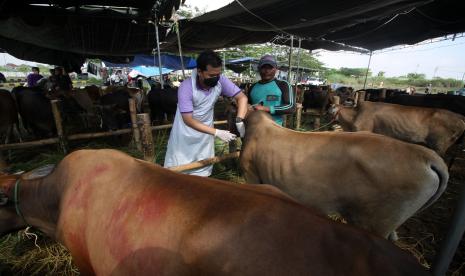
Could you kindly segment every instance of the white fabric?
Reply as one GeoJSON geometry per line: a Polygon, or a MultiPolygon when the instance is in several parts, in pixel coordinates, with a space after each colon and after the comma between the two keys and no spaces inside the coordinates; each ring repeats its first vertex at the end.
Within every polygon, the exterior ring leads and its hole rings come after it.
{"type": "MultiPolygon", "coordinates": [[[[205,159],[214,157],[214,136],[212,135],[200,132],[186,125],[183,120],[178,106],[175,117],[168,144],[167,153],[166,152],[164,167],[169,167],[182,165],[205,159]]],[[[194,70],[191,77],[193,92],[193,118],[208,126],[213,127],[214,106],[222,90],[221,83],[219,83],[207,94],[202,91],[197,89],[197,72],[194,70]]],[[[213,166],[212,165],[201,168],[184,172],[192,175],[206,176],[210,176],[212,172],[213,166]]]]}

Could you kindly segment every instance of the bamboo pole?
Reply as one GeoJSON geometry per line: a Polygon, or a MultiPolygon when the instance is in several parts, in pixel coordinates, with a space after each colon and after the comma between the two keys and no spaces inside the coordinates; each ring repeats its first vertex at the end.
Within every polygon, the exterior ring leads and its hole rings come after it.
{"type": "Polygon", "coordinates": [[[217,163],[230,159],[237,158],[240,156],[240,151],[235,151],[237,152],[230,153],[226,155],[217,157],[210,158],[198,161],[192,163],[179,166],[171,167],[168,168],[168,169],[179,172],[191,170],[200,168],[217,163]]]}
{"type": "Polygon", "coordinates": [[[65,139],[62,123],[62,121],[58,106],[58,100],[51,100],[51,105],[55,123],[58,137],[59,145],[65,155],[68,151],[67,146],[66,137],[65,139]]]}
{"type": "Polygon", "coordinates": [[[370,67],[372,55],[372,51],[370,51],[369,59],[367,68],[364,82],[363,89],[367,88],[366,87],[367,79],[370,67]]]}
{"type": "Polygon", "coordinates": [[[32,147],[39,146],[54,144],[59,142],[58,138],[47,138],[49,139],[44,139],[35,141],[18,143],[15,143],[0,145],[0,150],[19,149],[32,147]]]}
{"type": "Polygon", "coordinates": [[[155,156],[154,151],[153,138],[151,128],[150,117],[148,113],[145,113],[141,114],[137,114],[137,121],[140,122],[139,127],[140,125],[140,130],[142,141],[142,151],[143,149],[144,160],[152,162],[155,156]]]}
{"type": "MultiPolygon", "coordinates": [[[[183,77],[183,79],[186,79],[185,72],[184,60],[183,59],[182,49],[180,35],[179,24],[176,15],[175,24],[176,32],[177,36],[178,48],[180,57],[182,73],[183,77]]],[[[225,60],[224,62],[226,62],[225,60]]]]}
{"type": "Polygon", "coordinates": [[[314,129],[316,129],[320,128],[321,122],[320,124],[321,118],[320,120],[320,115],[316,116],[315,115],[314,124],[314,129]]]}
{"type": "Polygon", "coordinates": [[[288,122],[288,118],[286,114],[284,115],[282,115],[283,127],[287,128],[288,122]]]}
{"type": "Polygon", "coordinates": [[[301,103],[297,103],[296,106],[297,107],[296,114],[296,129],[300,129],[301,127],[302,108],[302,104],[301,103]]]}
{"type": "Polygon", "coordinates": [[[386,98],[386,94],[387,92],[386,88],[383,88],[380,93],[379,100],[379,101],[383,101],[384,102],[386,98]]]}
{"type": "Polygon", "coordinates": [[[357,92],[358,96],[356,104],[357,103],[358,106],[362,101],[363,103],[365,100],[366,91],[361,90],[363,91],[359,91],[357,92]]]}
{"type": "MultiPolygon", "coordinates": [[[[0,150],[18,149],[27,148],[46,145],[54,144],[59,142],[59,138],[49,138],[35,141],[15,143],[0,145],[0,150]]],[[[128,134],[134,131],[131,129],[122,129],[118,130],[105,132],[89,133],[76,134],[68,135],[66,140],[75,140],[95,138],[105,137],[112,136],[128,134]]],[[[170,129],[172,126],[172,124],[166,124],[168,125],[153,126],[149,129],[153,130],[151,131],[165,129],[170,129]]],[[[223,121],[215,121],[214,124],[217,125],[225,124],[228,122],[225,120],[223,121]]]]}
{"type": "Polygon", "coordinates": [[[287,79],[287,80],[290,84],[291,82],[291,78],[292,62],[292,57],[293,47],[294,37],[295,36],[291,35],[291,42],[289,52],[288,70],[287,79]]]}
{"type": "Polygon", "coordinates": [[[140,137],[140,133],[137,125],[137,121],[136,114],[137,116],[136,108],[136,104],[134,99],[130,98],[129,100],[129,104],[130,116],[132,128],[133,136],[133,140],[138,150],[140,151],[142,150],[142,146],[140,137]]]}

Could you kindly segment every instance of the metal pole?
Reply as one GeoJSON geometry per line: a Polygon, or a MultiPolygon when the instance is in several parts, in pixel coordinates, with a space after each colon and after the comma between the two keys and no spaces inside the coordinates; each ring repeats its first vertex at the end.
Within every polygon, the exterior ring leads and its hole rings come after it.
{"type": "MultiPolygon", "coordinates": [[[[162,69],[161,56],[159,44],[159,38],[158,21],[156,16],[155,14],[155,19],[154,26],[155,24],[156,42],[156,46],[158,58],[159,72],[160,77],[160,81],[162,89],[164,88],[164,82],[162,73],[162,69]]],[[[155,60],[155,55],[154,58],[155,60]]]]}
{"type": "Polygon", "coordinates": [[[289,62],[288,66],[289,68],[287,76],[287,80],[290,84],[291,83],[290,79],[291,73],[291,68],[292,70],[291,65],[292,59],[293,43],[294,37],[295,36],[291,35],[291,43],[289,53],[289,62]]]}
{"type": "Polygon", "coordinates": [[[370,67],[372,55],[372,51],[370,51],[370,53],[367,69],[365,79],[363,89],[367,88],[366,87],[367,79],[370,67]]]}
{"type": "Polygon", "coordinates": [[[179,26],[178,22],[176,19],[175,24],[177,36],[178,46],[180,58],[182,70],[183,79],[185,79],[185,68],[183,59],[182,50],[180,35],[179,26]]]}
{"type": "Polygon", "coordinates": [[[445,240],[441,243],[441,247],[438,254],[436,256],[431,269],[433,276],[441,276],[445,275],[458,247],[463,235],[465,231],[465,187],[462,187],[461,193],[449,227],[447,235],[445,236],[445,240]]]}
{"type": "Polygon", "coordinates": [[[226,54],[224,50],[223,52],[223,72],[227,71],[226,70],[225,63],[226,65],[226,54]]]}
{"type": "Polygon", "coordinates": [[[296,81],[296,85],[299,81],[300,83],[300,77],[299,73],[300,65],[300,61],[301,45],[301,38],[299,38],[298,43],[298,47],[297,64],[297,70],[296,75],[297,73],[296,81]]]}

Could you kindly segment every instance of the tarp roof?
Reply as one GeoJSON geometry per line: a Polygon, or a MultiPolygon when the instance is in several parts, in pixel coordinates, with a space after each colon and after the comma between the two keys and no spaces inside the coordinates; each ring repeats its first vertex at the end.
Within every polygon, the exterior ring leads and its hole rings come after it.
{"type": "MultiPolygon", "coordinates": [[[[58,0],[3,0],[0,6],[0,48],[18,58],[59,65],[63,65],[69,70],[78,70],[86,58],[104,58],[108,60],[119,61],[132,58],[135,54],[150,54],[155,44],[155,35],[152,9],[156,3],[158,18],[170,16],[173,10],[178,8],[182,0],[143,0],[139,1],[103,0],[76,0],[72,1],[58,0]]],[[[166,32],[166,27],[160,27],[160,39],[163,40],[166,32]]]]}
{"type": "MultiPolygon", "coordinates": [[[[143,65],[146,66],[155,66],[153,65],[159,66],[158,61],[158,57],[151,55],[136,55],[133,61],[129,63],[112,63],[104,60],[106,66],[111,67],[131,67],[143,65]]],[[[161,59],[162,67],[175,70],[180,70],[182,69],[180,57],[175,55],[163,53],[161,55],[161,59]]],[[[188,57],[183,57],[184,69],[191,69],[196,67],[196,60],[192,58],[188,57]]]]}
{"type": "MultiPolygon", "coordinates": [[[[159,67],[151,66],[136,66],[132,68],[133,70],[137,71],[138,75],[141,75],[147,77],[155,76],[159,76],[159,67]]],[[[167,74],[173,71],[172,69],[164,68],[162,68],[162,74],[167,74]]]]}
{"type": "MultiPolygon", "coordinates": [[[[461,16],[461,1],[453,0],[387,0],[383,1],[373,0],[364,1],[354,0],[341,1],[337,0],[316,1],[296,0],[264,0],[260,1],[252,0],[237,0],[222,8],[190,20],[180,21],[181,37],[183,48],[194,51],[230,47],[243,44],[271,42],[277,35],[294,35],[303,39],[302,47],[308,49],[350,50],[349,44],[369,50],[375,50],[395,45],[416,43],[426,39],[465,31],[465,17],[461,16]]],[[[176,44],[176,33],[169,33],[165,49],[173,48],[176,44]]]]}

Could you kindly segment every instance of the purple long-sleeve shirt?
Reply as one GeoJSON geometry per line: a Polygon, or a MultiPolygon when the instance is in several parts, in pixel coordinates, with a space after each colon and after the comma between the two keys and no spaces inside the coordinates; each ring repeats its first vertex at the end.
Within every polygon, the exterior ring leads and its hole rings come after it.
{"type": "MultiPolygon", "coordinates": [[[[191,77],[190,77],[183,81],[178,89],[178,108],[181,113],[189,113],[193,112],[193,96],[192,81],[191,77]]],[[[237,95],[241,90],[241,89],[225,76],[221,75],[219,81],[221,83],[222,91],[221,95],[228,97],[233,97],[237,95]]],[[[204,89],[197,85],[197,88],[207,94],[211,93],[211,89],[204,89]]]]}
{"type": "Polygon", "coordinates": [[[37,82],[42,78],[43,78],[43,76],[39,74],[36,74],[32,73],[27,76],[27,83],[28,87],[32,87],[36,86],[37,82]]]}

